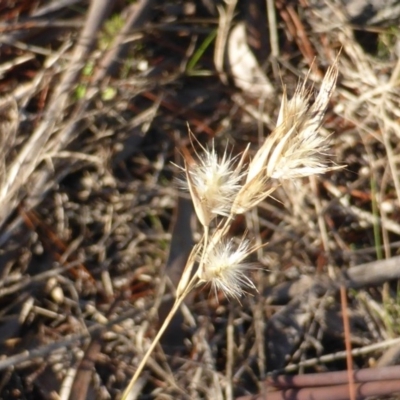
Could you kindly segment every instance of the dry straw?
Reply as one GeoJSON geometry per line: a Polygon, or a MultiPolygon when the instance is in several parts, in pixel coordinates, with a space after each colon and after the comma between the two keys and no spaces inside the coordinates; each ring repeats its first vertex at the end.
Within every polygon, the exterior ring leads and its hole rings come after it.
{"type": "Polygon", "coordinates": [[[299,86],[290,101],[284,91],[276,128],[265,140],[252,159],[246,163],[248,148],[239,156],[233,157],[226,150],[220,158],[212,144],[210,148],[201,147],[201,154],[196,153],[195,160],[188,151],[183,152],[185,180],[184,185],[191,195],[197,217],[203,228],[203,238],[193,249],[189,257],[177,288],[175,302],[170,312],[140,363],[122,397],[126,400],[148,359],[171,320],[187,295],[193,288],[200,285],[209,284],[215,293],[221,291],[229,298],[239,299],[247,291],[255,291],[255,286],[246,273],[253,265],[245,262],[246,258],[257,249],[244,236],[237,246],[233,239],[227,237],[230,226],[236,215],[247,212],[273,193],[285,181],[320,174],[339,167],[329,165],[326,158],[328,146],[327,139],[319,134],[319,130],[328,104],[336,84],[338,72],[336,63],[328,69],[314,103],[310,106],[310,92],[306,90],[305,84],[299,86]]]}

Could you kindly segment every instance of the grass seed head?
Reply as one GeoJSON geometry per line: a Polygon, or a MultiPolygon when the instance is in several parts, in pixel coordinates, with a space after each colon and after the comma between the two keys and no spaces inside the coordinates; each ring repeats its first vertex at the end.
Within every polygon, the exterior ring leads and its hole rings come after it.
{"type": "Polygon", "coordinates": [[[233,297],[238,299],[245,293],[247,289],[256,290],[255,286],[248,276],[244,273],[251,268],[251,264],[243,262],[247,256],[252,253],[254,249],[249,246],[249,241],[243,239],[237,248],[232,239],[229,240],[223,240],[216,243],[210,242],[211,246],[207,249],[204,263],[198,273],[199,280],[206,283],[210,283],[213,291],[217,294],[218,291],[222,291],[226,297],[233,297]]]}
{"type": "Polygon", "coordinates": [[[337,79],[338,71],[335,65],[326,72],[318,95],[313,105],[309,107],[309,99],[310,95],[303,85],[298,87],[292,99],[288,102],[284,93],[278,121],[278,126],[266,141],[270,140],[275,143],[270,147],[266,165],[267,175],[274,179],[289,180],[324,173],[332,169],[327,163],[325,158],[328,148],[328,140],[320,134],[319,130],[337,79]]]}
{"type": "Polygon", "coordinates": [[[328,166],[324,156],[327,152],[328,142],[326,138],[321,135],[319,131],[324,115],[337,80],[338,71],[335,64],[328,71],[322,83],[321,88],[314,103],[310,108],[309,101],[310,93],[306,90],[304,84],[298,87],[292,99],[288,100],[284,91],[277,126],[273,132],[268,136],[249,164],[245,182],[234,201],[232,212],[237,214],[246,212],[257,205],[261,201],[272,193],[279,185],[283,181],[324,173],[337,167],[328,166]]]}
{"type": "Polygon", "coordinates": [[[198,157],[198,161],[191,159],[185,154],[186,165],[185,169],[187,178],[186,184],[189,189],[196,211],[198,217],[203,226],[209,226],[210,223],[217,215],[228,216],[232,207],[232,203],[237,193],[240,189],[240,182],[242,178],[242,174],[235,167],[236,158],[230,156],[226,150],[220,159],[215,150],[214,145],[209,149],[203,149],[203,151],[198,157]]]}

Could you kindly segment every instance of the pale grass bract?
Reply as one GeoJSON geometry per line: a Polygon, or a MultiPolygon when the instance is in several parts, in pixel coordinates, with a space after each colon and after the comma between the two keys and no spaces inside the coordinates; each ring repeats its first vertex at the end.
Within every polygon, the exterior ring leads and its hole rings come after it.
{"type": "Polygon", "coordinates": [[[338,72],[336,62],[328,70],[324,78],[314,104],[310,105],[310,94],[302,83],[289,101],[284,89],[277,125],[252,158],[247,160],[249,145],[240,156],[233,157],[226,151],[219,157],[213,143],[210,148],[201,147],[202,152],[193,158],[189,151],[184,151],[184,167],[180,167],[185,173],[186,181],[185,185],[192,199],[197,217],[203,228],[203,237],[191,252],[176,291],[176,297],[174,305],[140,363],[121,399],[126,400],[148,359],[172,318],[189,292],[196,286],[209,284],[215,293],[220,291],[230,298],[238,299],[248,291],[254,291],[256,287],[246,272],[255,265],[246,263],[246,258],[258,249],[244,235],[238,243],[228,236],[229,229],[236,215],[249,211],[270,195],[285,181],[317,175],[339,167],[330,165],[326,156],[328,149],[328,140],[318,132],[336,83],[338,72]]]}

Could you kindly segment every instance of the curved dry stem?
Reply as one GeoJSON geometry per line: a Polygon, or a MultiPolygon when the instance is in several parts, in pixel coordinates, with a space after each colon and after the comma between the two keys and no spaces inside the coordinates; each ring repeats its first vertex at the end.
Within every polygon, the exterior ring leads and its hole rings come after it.
{"type": "Polygon", "coordinates": [[[199,265],[197,269],[199,271],[202,267],[204,263],[206,250],[208,245],[209,237],[209,226],[205,227],[204,228],[203,243],[203,247],[202,251],[199,265]]]}
{"type": "Polygon", "coordinates": [[[184,291],[180,296],[176,298],[174,303],[170,311],[152,342],[141,361],[136,370],[124,392],[120,400],[128,400],[130,392],[131,392],[136,382],[147,363],[150,356],[159,342],[162,336],[166,329],[169,325],[172,319],[181,305],[183,301],[196,284],[197,276],[195,275],[191,280],[184,291]]]}

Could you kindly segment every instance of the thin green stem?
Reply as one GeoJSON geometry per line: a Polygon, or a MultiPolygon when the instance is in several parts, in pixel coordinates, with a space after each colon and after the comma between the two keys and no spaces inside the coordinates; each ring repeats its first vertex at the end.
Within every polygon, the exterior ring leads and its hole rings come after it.
{"type": "Polygon", "coordinates": [[[192,72],[203,55],[212,42],[215,38],[217,33],[217,30],[213,30],[205,39],[189,61],[187,65],[187,70],[188,72],[192,72]]]}

